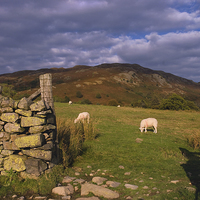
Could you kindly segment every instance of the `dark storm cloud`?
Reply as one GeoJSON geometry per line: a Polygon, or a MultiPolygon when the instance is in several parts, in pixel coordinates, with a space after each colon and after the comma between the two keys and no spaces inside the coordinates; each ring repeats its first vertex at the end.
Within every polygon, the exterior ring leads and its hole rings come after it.
{"type": "Polygon", "coordinates": [[[27,0],[25,1],[1,0],[0,15],[0,74],[27,69],[35,69],[57,67],[72,67],[75,65],[82,64],[94,66],[95,64],[118,62],[136,63],[149,68],[169,72],[198,82],[200,79],[200,72],[199,68],[200,58],[200,48],[198,44],[200,43],[200,12],[199,1],[193,0],[171,0],[167,1],[153,0],[140,0],[136,1],[128,0],[68,0],[61,0],[57,1],[53,0],[33,1],[27,0]]]}

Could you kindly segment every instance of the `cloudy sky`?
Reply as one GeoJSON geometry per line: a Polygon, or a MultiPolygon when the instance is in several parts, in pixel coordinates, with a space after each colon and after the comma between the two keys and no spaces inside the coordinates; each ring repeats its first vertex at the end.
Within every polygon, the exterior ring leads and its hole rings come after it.
{"type": "Polygon", "coordinates": [[[196,82],[200,82],[200,0],[33,0],[0,0],[0,74],[9,73],[22,70],[34,70],[42,68],[62,67],[67,68],[77,65],[86,65],[93,66],[104,63],[123,63],[138,64],[144,67],[156,70],[160,70],[192,80],[196,82]]]}

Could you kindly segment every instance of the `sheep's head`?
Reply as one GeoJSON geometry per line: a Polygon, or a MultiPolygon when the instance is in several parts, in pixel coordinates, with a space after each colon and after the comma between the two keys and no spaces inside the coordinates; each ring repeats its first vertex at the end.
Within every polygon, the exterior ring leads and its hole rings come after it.
{"type": "Polygon", "coordinates": [[[77,123],[79,121],[76,119],[75,118],[74,123],[77,123]]]}
{"type": "Polygon", "coordinates": [[[144,129],[145,128],[140,128],[142,127],[139,128],[142,133],[144,129]]]}

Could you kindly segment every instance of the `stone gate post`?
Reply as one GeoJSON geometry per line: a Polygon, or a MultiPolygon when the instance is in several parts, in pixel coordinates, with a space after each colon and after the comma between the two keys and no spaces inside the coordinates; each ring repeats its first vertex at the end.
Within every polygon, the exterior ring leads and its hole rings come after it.
{"type": "MultiPolygon", "coordinates": [[[[40,78],[40,86],[41,94],[41,98],[44,102],[47,109],[51,109],[53,113],[53,115],[49,121],[53,124],[56,125],[56,116],[54,106],[53,94],[52,89],[52,74],[48,73],[46,74],[40,75],[39,80],[40,78]]],[[[59,152],[59,144],[57,132],[57,128],[55,131],[55,138],[56,138],[54,142],[55,142],[55,152],[56,152],[54,156],[53,155],[54,159],[53,162],[58,163],[60,159],[59,152]]]]}
{"type": "Polygon", "coordinates": [[[41,99],[44,101],[47,108],[48,109],[52,109],[52,110],[54,113],[55,114],[53,98],[52,87],[52,74],[48,73],[46,74],[40,75],[39,79],[40,79],[41,96],[41,99]]]}

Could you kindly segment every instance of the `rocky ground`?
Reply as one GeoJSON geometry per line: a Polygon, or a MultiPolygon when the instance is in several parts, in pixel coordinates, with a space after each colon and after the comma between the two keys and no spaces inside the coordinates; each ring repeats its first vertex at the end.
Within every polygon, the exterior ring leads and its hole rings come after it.
{"type": "MultiPolygon", "coordinates": [[[[52,189],[52,194],[49,196],[41,196],[36,194],[28,196],[19,196],[15,195],[9,196],[4,197],[3,199],[16,200],[101,200],[102,198],[107,199],[116,199],[139,200],[144,200],[144,197],[122,196],[117,192],[117,188],[121,186],[128,190],[137,190],[139,186],[135,185],[113,181],[107,179],[103,176],[106,174],[107,170],[101,171],[103,170],[99,169],[95,172],[91,167],[92,166],[87,166],[87,168],[91,168],[91,174],[85,174],[85,176],[92,177],[91,181],[87,181],[79,177],[82,175],[76,171],[73,177],[67,176],[64,177],[61,183],[59,183],[56,187],[52,189]],[[76,197],[77,195],[82,196],[77,198],[76,197]],[[98,175],[101,174],[101,176],[98,175]],[[92,198],[91,196],[92,193],[92,198]]],[[[146,194],[142,196],[148,197],[152,192],[156,194],[160,193],[159,189],[155,187],[154,188],[150,188],[146,185],[142,187],[146,194]]],[[[195,192],[195,189],[191,187],[187,187],[188,190],[193,190],[190,192],[195,192]]],[[[131,172],[127,172],[123,171],[125,176],[129,176],[131,172]]],[[[173,180],[170,182],[175,184],[179,182],[179,180],[173,180]]],[[[120,169],[124,170],[124,166],[119,166],[120,169]]],[[[110,177],[113,180],[114,178],[111,174],[110,177]]],[[[153,181],[153,177],[148,178],[153,181]]],[[[138,181],[143,183],[143,180],[138,181]]],[[[166,192],[172,192],[171,190],[166,192]]]]}

